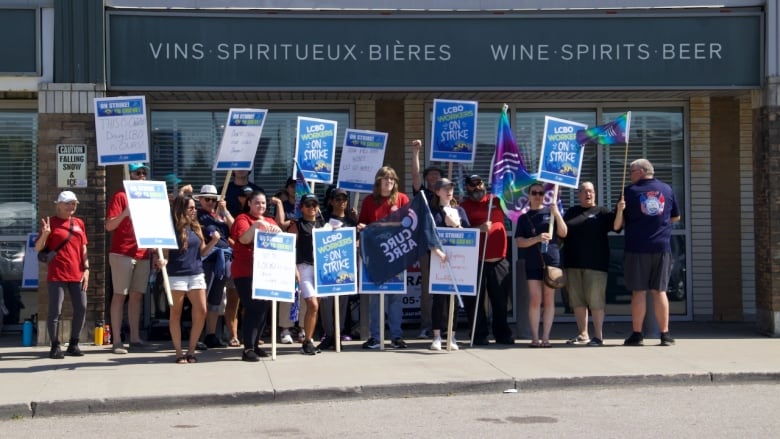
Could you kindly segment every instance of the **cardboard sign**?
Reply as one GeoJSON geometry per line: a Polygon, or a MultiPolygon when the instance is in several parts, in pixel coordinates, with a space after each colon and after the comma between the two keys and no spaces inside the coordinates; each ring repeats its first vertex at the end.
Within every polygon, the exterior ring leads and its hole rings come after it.
{"type": "Polygon", "coordinates": [[[252,170],[255,157],[268,111],[264,109],[230,109],[219,150],[212,170],[252,170]]]}
{"type": "Polygon", "coordinates": [[[315,286],[318,297],[353,294],[357,292],[357,265],[356,242],[356,228],[350,227],[348,228],[339,228],[335,230],[319,229],[313,229],[314,250],[315,286]]]}
{"type": "Polygon", "coordinates": [[[438,227],[437,232],[452,270],[435,255],[431,253],[430,265],[429,290],[430,294],[456,294],[455,283],[457,283],[457,294],[471,296],[476,295],[479,252],[479,229],[447,228],[438,227]],[[457,277],[453,280],[451,273],[457,277]]]}
{"type": "Polygon", "coordinates": [[[149,147],[147,117],[144,96],[130,96],[128,97],[94,98],[94,106],[98,165],[102,166],[149,161],[149,147]]]}
{"type": "Polygon", "coordinates": [[[475,157],[477,138],[476,139],[478,103],[474,101],[460,101],[435,99],[433,109],[431,146],[429,159],[433,161],[440,161],[473,163],[475,157]]]}
{"type": "Polygon", "coordinates": [[[127,195],[129,208],[138,247],[143,248],[161,248],[178,249],[175,231],[171,216],[171,210],[165,182],[157,181],[133,180],[124,180],[123,184],[127,195]]]}
{"type": "Polygon", "coordinates": [[[374,181],[377,170],[383,166],[388,133],[361,130],[347,129],[342,149],[339,172],[338,187],[350,191],[369,193],[373,191],[374,181]]]}
{"type": "Polygon", "coordinates": [[[577,131],[586,129],[587,125],[571,121],[545,116],[544,135],[537,179],[559,185],[577,189],[581,170],[584,148],[580,146],[576,139],[577,131]]]}
{"type": "MultiPolygon", "coordinates": [[[[329,184],[333,182],[333,174],[335,159],[335,146],[338,122],[299,116],[297,120],[296,161],[296,167],[300,167],[302,174],[307,182],[320,182],[329,184]]],[[[292,175],[297,175],[295,169],[292,175]]]]}
{"type": "Polygon", "coordinates": [[[295,301],[296,243],[296,235],[288,233],[272,233],[256,230],[254,240],[253,274],[252,283],[252,299],[261,299],[291,302],[295,301]]]}

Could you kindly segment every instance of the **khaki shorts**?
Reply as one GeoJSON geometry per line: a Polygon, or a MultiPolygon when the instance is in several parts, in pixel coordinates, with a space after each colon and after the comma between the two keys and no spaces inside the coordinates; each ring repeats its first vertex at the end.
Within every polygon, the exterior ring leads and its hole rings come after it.
{"type": "Polygon", "coordinates": [[[146,292],[149,281],[150,269],[150,261],[147,259],[138,260],[119,254],[109,253],[109,262],[111,269],[111,273],[113,289],[113,294],[127,295],[130,291],[142,293],[146,292]]]}
{"type": "Polygon", "coordinates": [[[567,281],[566,288],[568,293],[569,305],[573,308],[584,307],[586,306],[592,309],[600,310],[605,308],[605,293],[608,274],[602,271],[588,269],[568,268],[566,270],[567,281]]]}

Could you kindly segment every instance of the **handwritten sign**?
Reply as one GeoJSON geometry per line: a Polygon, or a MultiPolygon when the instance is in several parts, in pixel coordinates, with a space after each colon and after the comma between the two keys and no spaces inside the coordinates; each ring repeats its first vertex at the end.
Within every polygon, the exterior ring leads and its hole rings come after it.
{"type": "Polygon", "coordinates": [[[252,170],[254,160],[268,111],[264,109],[230,109],[226,125],[213,168],[214,171],[221,170],[252,170]]]}
{"type": "MultiPolygon", "coordinates": [[[[335,146],[337,130],[337,122],[333,121],[299,116],[297,122],[296,157],[297,161],[296,167],[300,166],[303,176],[307,182],[313,182],[332,183],[335,158],[335,146]]],[[[297,171],[294,169],[293,175],[297,175],[297,171]]]]}
{"type": "Polygon", "coordinates": [[[314,229],[313,233],[314,247],[315,285],[318,296],[330,296],[357,293],[356,234],[356,228],[340,228],[336,230],[314,229]]]}
{"type": "Polygon", "coordinates": [[[436,255],[431,256],[430,265],[429,290],[431,294],[456,294],[454,283],[457,283],[457,292],[461,295],[475,296],[477,282],[478,262],[479,229],[437,228],[437,232],[452,269],[452,272],[436,255]],[[457,279],[452,279],[451,272],[455,275],[457,279]]]}
{"type": "Polygon", "coordinates": [[[338,187],[351,191],[372,193],[376,171],[383,166],[388,134],[386,133],[363,130],[347,129],[345,135],[341,156],[339,172],[338,187]]]}
{"type": "Polygon", "coordinates": [[[295,278],[296,266],[295,262],[296,248],[296,235],[287,233],[272,233],[256,230],[254,240],[253,274],[252,283],[252,299],[259,299],[274,300],[286,302],[293,302],[295,298],[295,278]]]}
{"type": "MultiPolygon", "coordinates": [[[[378,294],[382,293],[387,294],[407,294],[407,285],[406,281],[407,275],[407,270],[403,270],[381,285],[374,283],[370,278],[370,277],[361,259],[360,264],[360,286],[359,290],[360,294],[378,294]]],[[[416,296],[419,301],[419,289],[416,296]]]]}
{"type": "Polygon", "coordinates": [[[588,125],[549,116],[545,116],[545,121],[539,167],[537,179],[576,189],[579,181],[584,148],[580,146],[576,140],[577,131],[586,129],[588,125]]]}
{"type": "Polygon", "coordinates": [[[86,150],[87,148],[85,144],[56,144],[57,158],[57,180],[59,188],[87,188],[87,157],[86,150]]]}
{"type": "Polygon", "coordinates": [[[169,201],[165,182],[157,181],[131,180],[124,180],[123,184],[127,195],[129,208],[137,243],[139,248],[165,248],[178,249],[174,227],[172,221],[169,201]]]}
{"type": "Polygon", "coordinates": [[[458,101],[434,99],[430,161],[441,161],[473,163],[475,157],[478,103],[473,101],[458,101]]]}
{"type": "Polygon", "coordinates": [[[144,96],[131,96],[128,97],[94,98],[94,108],[98,162],[99,166],[149,161],[149,148],[147,118],[144,96]]]}

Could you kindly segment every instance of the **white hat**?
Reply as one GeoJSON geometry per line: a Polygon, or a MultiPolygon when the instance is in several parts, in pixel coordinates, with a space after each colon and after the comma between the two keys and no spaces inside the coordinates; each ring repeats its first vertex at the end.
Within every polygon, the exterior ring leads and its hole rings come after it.
{"type": "Polygon", "coordinates": [[[202,186],[199,194],[194,195],[193,198],[197,199],[200,197],[215,197],[219,199],[220,197],[215,186],[208,184],[202,186]]]}
{"type": "Polygon", "coordinates": [[[71,191],[62,191],[55,202],[55,204],[60,203],[66,203],[74,201],[78,202],[78,200],[75,194],[71,191]]]}

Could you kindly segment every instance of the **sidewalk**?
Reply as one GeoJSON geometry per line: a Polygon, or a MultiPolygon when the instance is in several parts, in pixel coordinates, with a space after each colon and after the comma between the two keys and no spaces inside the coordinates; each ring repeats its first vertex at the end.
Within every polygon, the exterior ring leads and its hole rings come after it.
{"type": "Polygon", "coordinates": [[[240,348],[211,349],[198,355],[199,364],[175,365],[170,341],[152,344],[150,349],[126,355],[113,355],[108,347],[82,346],[85,357],[54,360],[48,358],[48,346],[20,347],[20,334],[5,334],[0,340],[0,421],[19,416],[50,416],[211,405],[268,403],[276,401],[307,401],[315,399],[369,398],[497,392],[515,388],[519,392],[541,388],[583,386],[651,385],[662,384],[703,385],[740,382],[780,382],[780,341],[762,336],[749,324],[672,322],[672,330],[678,345],[660,348],[656,339],[646,339],[645,347],[622,347],[622,340],[630,331],[628,323],[606,324],[604,347],[568,346],[564,341],[576,333],[575,325],[568,323],[554,324],[552,349],[528,349],[526,339],[511,347],[494,346],[467,348],[467,341],[461,340],[461,350],[453,353],[428,351],[430,340],[415,340],[410,332],[409,349],[377,351],[362,350],[360,341],[347,342],[340,353],[327,351],[314,357],[299,355],[299,345],[278,345],[277,360],[265,359],[259,363],[240,362],[240,348]]]}

